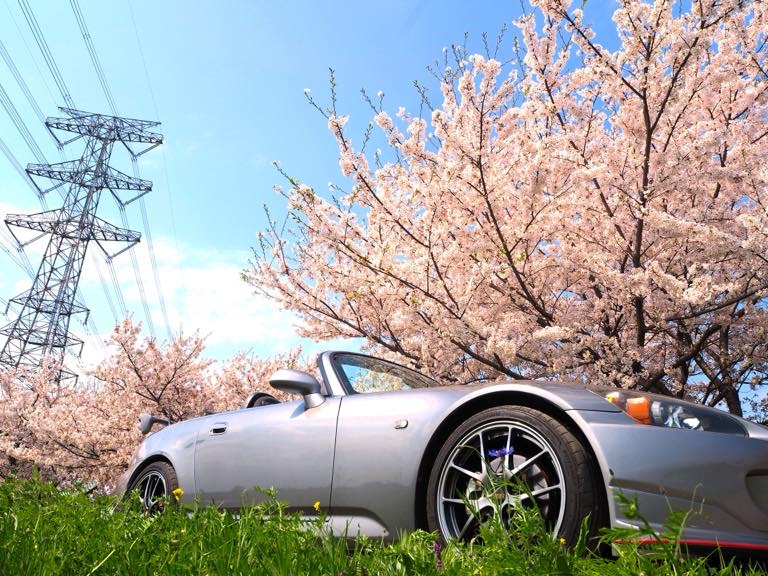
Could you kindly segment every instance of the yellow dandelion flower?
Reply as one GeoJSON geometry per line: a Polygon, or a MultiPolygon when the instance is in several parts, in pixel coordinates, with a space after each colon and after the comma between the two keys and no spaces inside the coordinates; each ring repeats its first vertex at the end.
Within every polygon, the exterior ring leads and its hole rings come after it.
{"type": "Polygon", "coordinates": [[[320,508],[321,504],[319,500],[316,500],[313,505],[313,507],[318,513],[320,510],[320,508]]]}
{"type": "Polygon", "coordinates": [[[559,538],[559,542],[561,545],[565,545],[566,543],[566,542],[565,538],[561,537],[559,538]]]}
{"type": "Polygon", "coordinates": [[[178,487],[172,491],[172,495],[173,495],[177,503],[179,502],[184,493],[184,490],[180,487],[178,487]]]}

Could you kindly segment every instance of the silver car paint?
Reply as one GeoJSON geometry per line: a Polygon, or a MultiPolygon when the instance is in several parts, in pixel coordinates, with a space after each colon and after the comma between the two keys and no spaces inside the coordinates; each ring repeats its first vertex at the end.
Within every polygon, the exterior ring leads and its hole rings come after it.
{"type": "Polygon", "coordinates": [[[257,484],[261,488],[279,488],[279,496],[294,508],[311,510],[315,501],[320,501],[325,507],[330,502],[334,447],[340,398],[328,398],[322,405],[307,411],[300,400],[219,414],[204,418],[199,429],[195,454],[195,491],[201,498],[202,503],[212,503],[229,509],[263,500],[265,496],[253,490],[257,484]],[[213,429],[227,425],[224,432],[215,434],[213,429]]]}
{"type": "Polygon", "coordinates": [[[183,422],[153,434],[141,446],[123,480],[124,487],[147,458],[166,457],[176,469],[185,502],[192,502],[197,495],[224,506],[240,506],[255,485],[279,487],[279,496],[294,508],[310,513],[312,503],[318,499],[338,532],[360,533],[392,540],[401,531],[416,528],[415,508],[418,470],[427,444],[445,417],[481,396],[512,393],[542,400],[557,408],[579,428],[593,449],[603,476],[612,525],[632,523],[613,502],[617,491],[637,497],[641,509],[657,525],[666,516],[671,505],[691,509],[696,502],[703,513],[689,518],[687,536],[715,540],[738,535],[739,541],[768,545],[768,511],[749,498],[745,485],[747,473],[768,469],[768,436],[764,427],[743,422],[751,437],[645,426],[638,424],[610,403],[581,386],[544,383],[519,383],[426,389],[360,395],[347,393],[333,370],[329,352],[319,358],[331,396],[321,406],[305,411],[301,401],[229,412],[183,422]],[[212,425],[223,421],[229,424],[221,438],[210,435],[212,425]]]}
{"type": "Polygon", "coordinates": [[[194,477],[194,455],[197,436],[203,418],[195,418],[178,423],[149,435],[139,447],[129,463],[128,468],[118,482],[117,492],[121,493],[125,491],[130,482],[146,463],[159,459],[164,459],[171,463],[176,472],[179,483],[185,490],[194,494],[195,490],[194,477]]]}
{"type": "MultiPolygon", "coordinates": [[[[585,434],[601,462],[609,464],[606,476],[612,523],[639,524],[637,519],[627,518],[621,506],[615,504],[619,491],[631,499],[636,497],[640,511],[658,530],[672,509],[691,512],[686,521],[685,537],[700,540],[727,540],[768,544],[768,507],[757,507],[745,486],[749,472],[762,471],[765,475],[768,462],[768,443],[762,438],[718,433],[637,425],[626,414],[588,411],[572,411],[567,413],[585,434]]],[[[756,434],[761,427],[753,426],[756,434]]]]}

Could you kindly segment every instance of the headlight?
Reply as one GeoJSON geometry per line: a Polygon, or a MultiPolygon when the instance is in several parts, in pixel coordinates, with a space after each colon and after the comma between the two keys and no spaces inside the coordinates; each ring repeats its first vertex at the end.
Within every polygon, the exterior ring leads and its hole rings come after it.
{"type": "Polygon", "coordinates": [[[621,409],[638,422],[642,424],[671,428],[677,428],[735,434],[746,436],[746,431],[736,419],[725,413],[715,409],[663,396],[628,390],[603,390],[592,390],[621,409]]]}

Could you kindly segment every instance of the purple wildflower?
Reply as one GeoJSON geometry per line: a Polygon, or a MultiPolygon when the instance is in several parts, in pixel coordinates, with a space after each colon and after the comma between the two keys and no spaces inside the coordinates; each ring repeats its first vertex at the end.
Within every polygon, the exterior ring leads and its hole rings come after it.
{"type": "Polygon", "coordinates": [[[514,454],[514,447],[510,446],[506,448],[494,449],[488,450],[488,457],[497,457],[514,454]]]}
{"type": "Polygon", "coordinates": [[[436,559],[436,566],[438,570],[443,570],[442,551],[442,547],[439,541],[435,541],[433,546],[434,548],[434,552],[436,559]]]}

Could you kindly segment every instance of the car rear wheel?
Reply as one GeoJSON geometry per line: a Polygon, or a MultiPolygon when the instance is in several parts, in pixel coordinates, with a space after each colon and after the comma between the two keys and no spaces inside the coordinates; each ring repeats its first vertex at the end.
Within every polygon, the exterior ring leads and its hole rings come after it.
{"type": "Polygon", "coordinates": [[[172,501],[173,491],[179,487],[177,477],[174,468],[166,462],[158,461],[150,464],[143,469],[132,483],[128,493],[136,490],[146,511],[151,512],[161,511],[165,502],[172,501]]]}
{"type": "Polygon", "coordinates": [[[482,522],[498,514],[508,526],[513,521],[515,511],[521,507],[537,507],[547,527],[555,537],[561,537],[570,545],[577,541],[582,520],[589,515],[590,533],[595,534],[602,518],[602,499],[591,457],[577,437],[559,421],[542,412],[528,407],[503,406],[487,409],[474,415],[457,428],[444,443],[433,464],[427,489],[427,519],[429,529],[440,533],[444,539],[470,540],[477,535],[482,522]]]}

